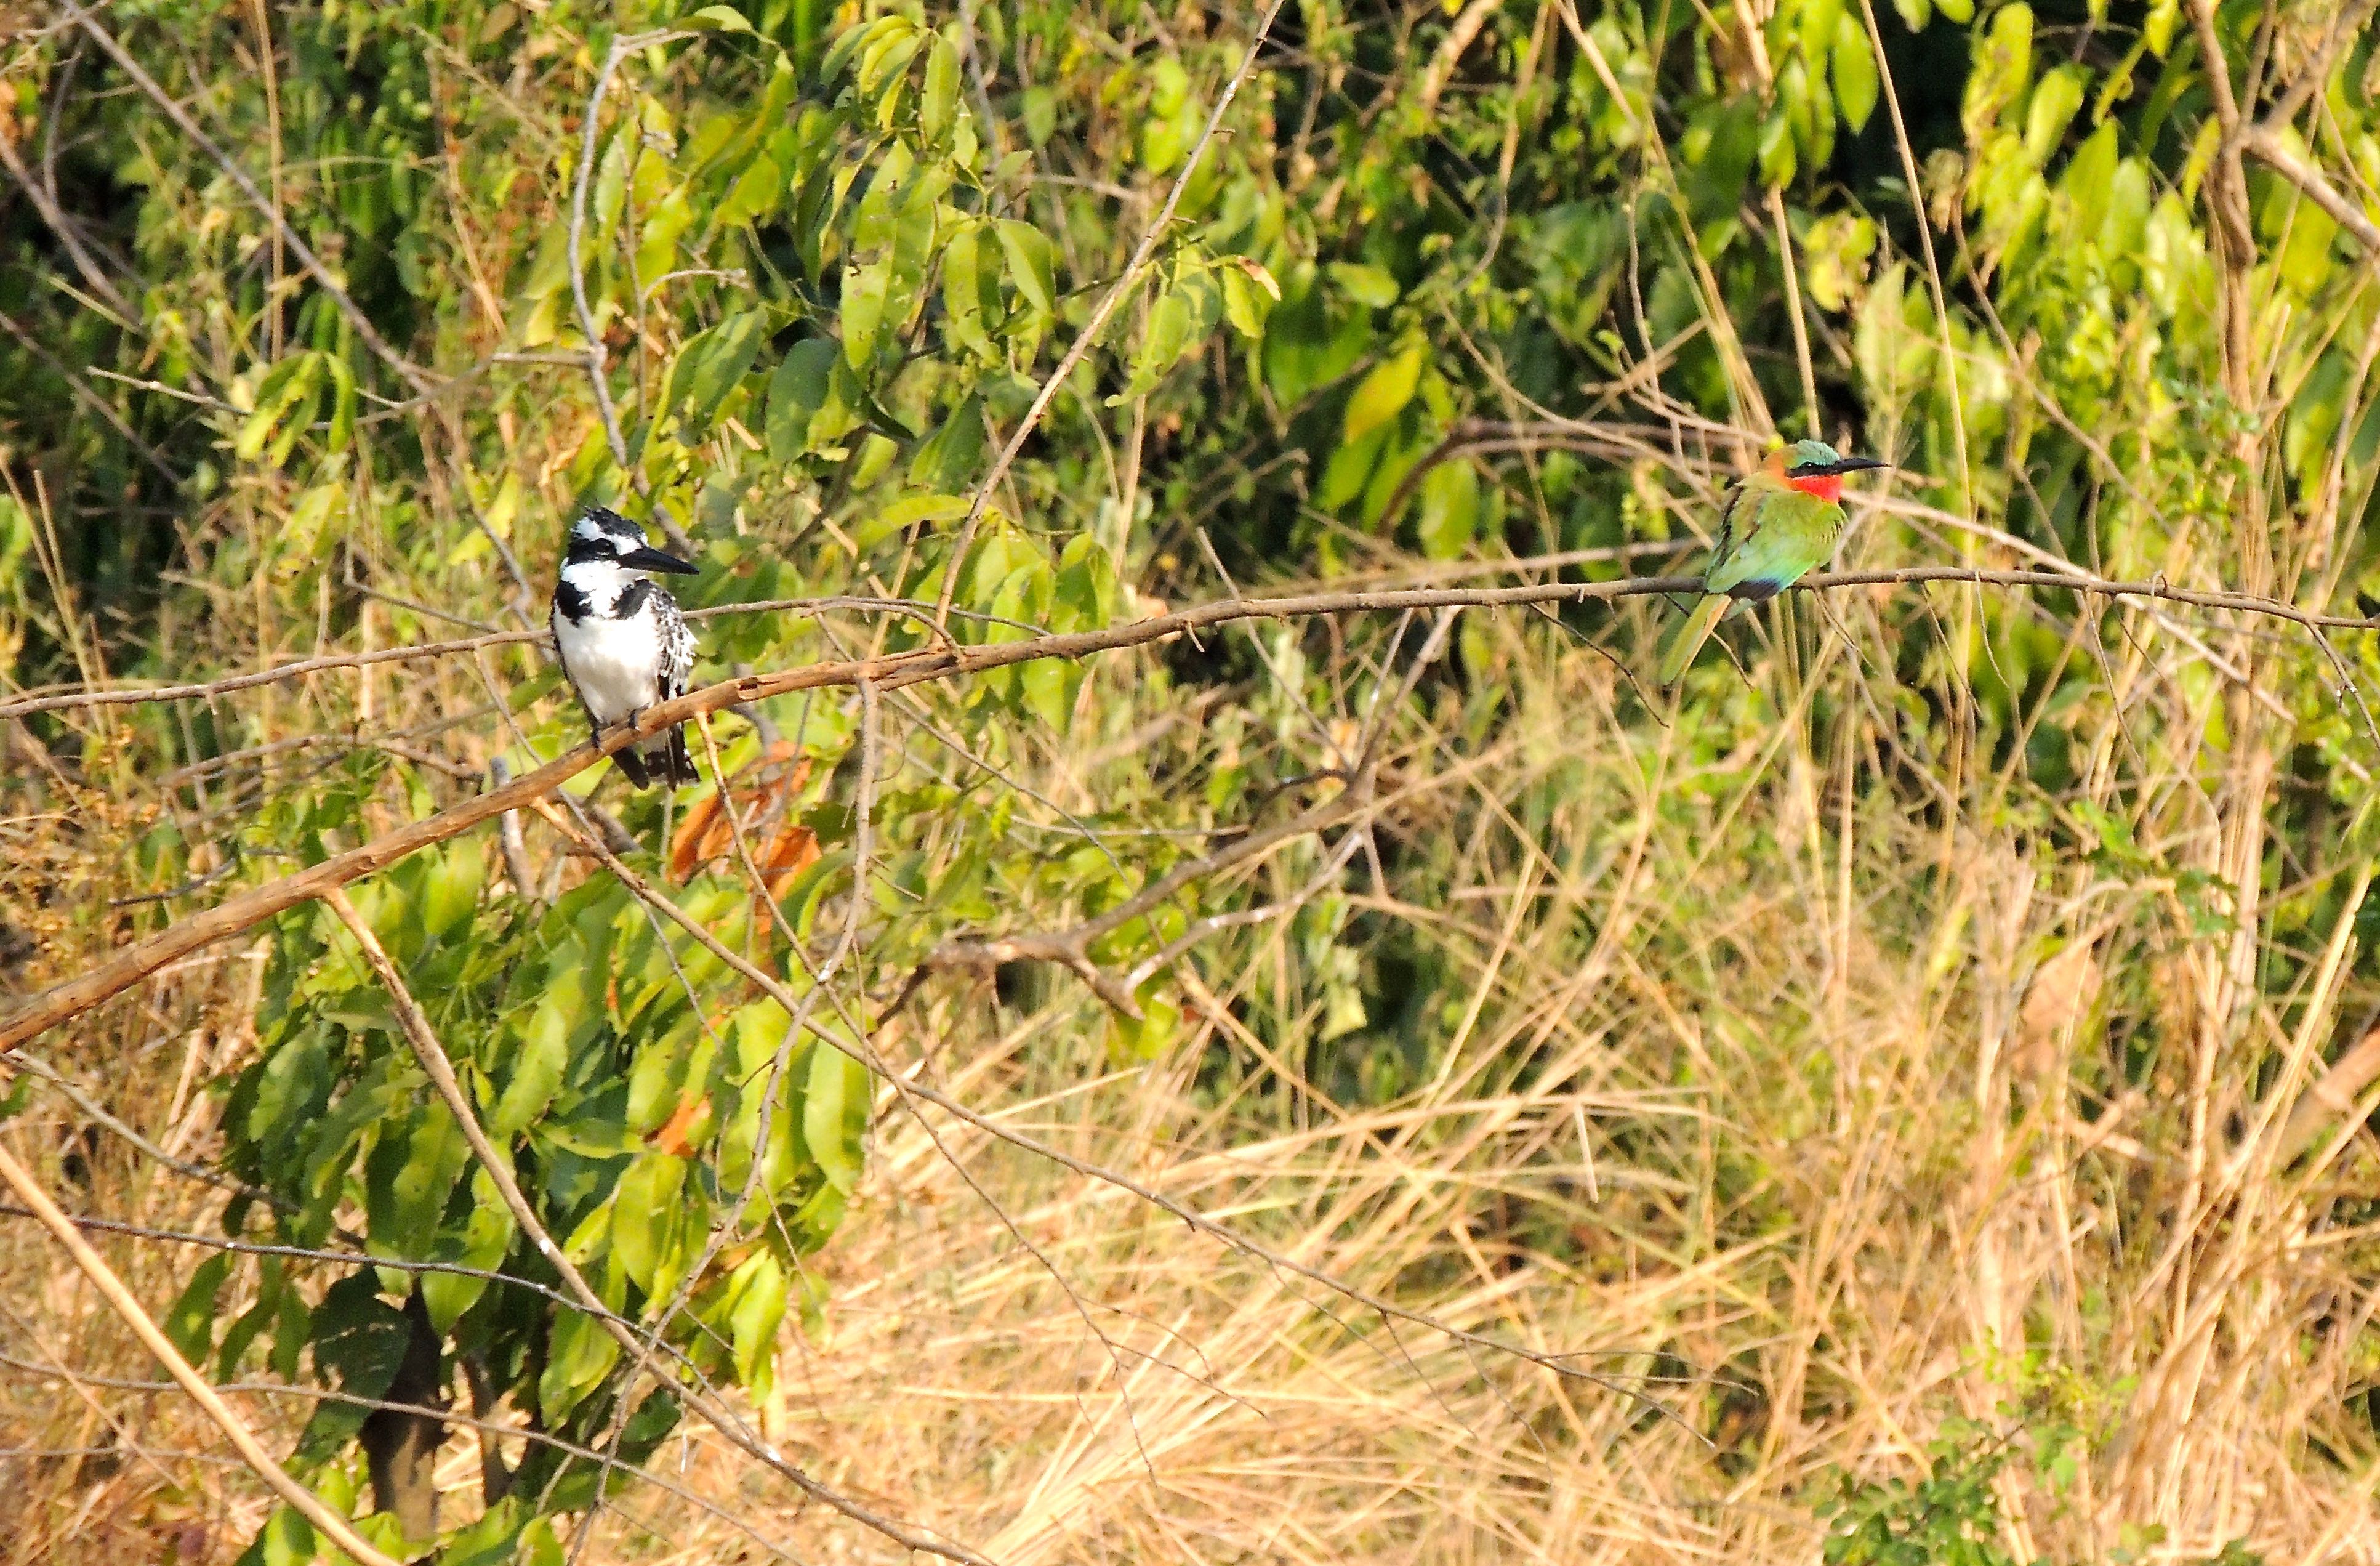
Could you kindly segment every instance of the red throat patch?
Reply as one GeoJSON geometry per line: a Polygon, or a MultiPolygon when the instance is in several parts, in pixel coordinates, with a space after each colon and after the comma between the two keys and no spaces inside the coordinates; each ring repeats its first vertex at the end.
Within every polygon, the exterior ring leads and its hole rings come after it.
{"type": "Polygon", "coordinates": [[[1789,477],[1787,483],[1794,489],[1828,503],[1839,503],[1843,487],[1843,477],[1840,473],[1800,477],[1789,477]]]}

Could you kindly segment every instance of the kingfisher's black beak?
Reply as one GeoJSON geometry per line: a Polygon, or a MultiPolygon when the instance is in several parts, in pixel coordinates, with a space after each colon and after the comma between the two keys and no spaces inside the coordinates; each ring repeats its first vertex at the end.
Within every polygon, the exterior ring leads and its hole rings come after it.
{"type": "Polygon", "coordinates": [[[1822,474],[1839,475],[1864,471],[1888,469],[1892,464],[1877,459],[1864,457],[1846,457],[1821,470],[1822,474]]]}
{"type": "Polygon", "coordinates": [[[698,574],[698,568],[662,550],[647,545],[617,556],[618,564],[632,569],[677,574],[698,574]]]}

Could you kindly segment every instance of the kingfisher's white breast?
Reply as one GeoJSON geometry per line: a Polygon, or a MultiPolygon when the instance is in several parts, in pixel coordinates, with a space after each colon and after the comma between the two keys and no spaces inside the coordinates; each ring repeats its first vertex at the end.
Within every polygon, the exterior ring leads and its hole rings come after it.
{"type": "Polygon", "coordinates": [[[649,610],[625,619],[612,619],[595,612],[576,622],[557,613],[552,622],[560,655],[573,683],[599,726],[615,722],[660,699],[659,678],[663,654],[658,618],[649,610]]]}

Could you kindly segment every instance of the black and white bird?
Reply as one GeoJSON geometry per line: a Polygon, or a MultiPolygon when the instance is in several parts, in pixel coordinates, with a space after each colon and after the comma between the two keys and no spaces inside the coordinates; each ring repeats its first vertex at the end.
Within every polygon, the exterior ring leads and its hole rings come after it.
{"type": "MultiPolygon", "coordinates": [[[[645,573],[695,574],[698,568],[650,544],[639,526],[607,508],[592,507],[572,526],[549,618],[564,669],[596,733],[685,691],[695,659],[695,638],[674,599],[645,573]]],[[[634,787],[641,789],[655,780],[673,787],[699,781],[680,726],[656,738],[649,753],[633,745],[615,751],[613,758],[634,787]]]]}

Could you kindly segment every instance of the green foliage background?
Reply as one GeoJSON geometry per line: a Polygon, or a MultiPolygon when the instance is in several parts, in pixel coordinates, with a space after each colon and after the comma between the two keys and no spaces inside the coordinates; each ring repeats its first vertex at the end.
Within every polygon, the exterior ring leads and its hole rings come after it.
{"type": "MultiPolygon", "coordinates": [[[[699,547],[690,606],[832,595],[953,602],[962,642],[1099,626],[1247,583],[1683,568],[1728,476],[1775,434],[1815,430],[1900,467],[1850,548],[1864,563],[2072,564],[2088,574],[2230,587],[2350,614],[2372,581],[2380,293],[2358,237],[2225,128],[2229,98],[2367,214],[2380,179],[2372,34],[2313,6],[1784,0],[1773,6],[1288,6],[1211,144],[1201,134],[1257,19],[1246,6],[521,4],[450,0],[287,6],[125,0],[99,20],[265,191],[285,232],[63,10],[8,45],[0,354],[0,665],[15,686],[200,677],[299,654],[538,622],[561,531],[579,505],[610,503],[699,547]],[[972,529],[962,519],[1045,380],[1121,278],[1122,310],[1072,372],[972,529]],[[407,364],[391,362],[295,254],[294,236],[407,364]],[[1125,267],[1176,179],[1179,211],[1141,274],[1125,267]],[[617,444],[584,364],[592,332],[617,444]]],[[[1091,917],[1238,827],[1327,789],[1419,633],[1351,618],[1182,645],[1128,666],[1039,662],[912,698],[895,720],[935,758],[871,799],[872,875],[856,888],[857,703],[793,697],[716,726],[726,769],[780,767],[768,807],[820,850],[777,894],[795,949],[724,856],[692,877],[683,906],[808,996],[822,952],[862,929],[861,956],[799,1025],[600,874],[538,898],[476,837],[419,855],[357,892],[549,1224],[623,1315],[653,1320],[697,1371],[760,1392],[785,1316],[832,1309],[801,1265],[844,1223],[865,1162],[872,1080],[835,1045],[946,941],[1091,917]],[[1105,772],[1087,813],[1014,785],[1093,753],[1150,758],[1105,772]]],[[[1845,598],[1837,622],[1800,604],[1694,675],[1680,710],[1624,691],[1621,755],[1679,752],[1658,811],[1719,863],[1800,852],[1787,818],[1735,817],[1727,798],[1778,753],[1856,754],[1861,806],[1934,836],[2006,832],[2042,874],[2148,890],[2098,960],[2112,977],[2075,1083],[2095,1102],[2171,1088],[2206,1017],[2301,993],[2368,882],[2372,646],[2107,618],[2103,602],[2058,593],[1845,598]],[[2200,1014],[2162,1011],[2153,975],[2178,947],[2205,961],[2200,1014]],[[2139,698],[2144,664],[2176,655],[2169,695],[2139,698]]],[[[433,671],[30,721],[8,798],[86,820],[111,879],[64,894],[37,857],[10,871],[34,981],[230,890],[437,809],[499,757],[518,772],[576,742],[581,723],[542,657],[516,643],[433,671]],[[350,736],[298,765],[225,762],[350,736]]],[[[225,1214],[228,1231],[552,1281],[420,1078],[370,970],[326,911],[273,925],[255,1049],[225,1085],[223,1168],[267,1194],[225,1214]]],[[[380,1267],[323,1291],[275,1260],[200,1267],[173,1320],[224,1379],[259,1364],[377,1398],[397,1378],[415,1295],[455,1374],[556,1434],[642,1462],[677,1413],[586,1318],[480,1276],[380,1267]]],[[[1121,972],[1192,927],[1301,889],[1285,969],[1233,1014],[1336,1103],[1392,1105],[1433,1080],[1464,1022],[1463,982],[1431,930],[1354,902],[1386,874],[1416,903],[1461,879],[1472,838],[1388,820],[1366,864],[1299,845],[1264,879],[1200,882],[1094,949],[1121,972]]],[[[1665,615],[1648,604],[1494,630],[1475,614],[1406,700],[1452,741],[1407,766],[1459,768],[1574,718],[1524,679],[1523,641],[1583,636],[1640,667],[1665,615]]],[[[923,641],[915,618],[763,613],[707,619],[699,679],[923,641]]],[[[443,1560],[541,1559],[601,1478],[540,1449],[443,1560]]],[[[1623,822],[1574,833],[1585,779],[1553,765],[1513,792],[1505,856],[1609,857],[1623,822]]],[[[1180,1048],[1184,994],[1167,967],[1103,1035],[1120,1061],[1180,1048]]],[[[1254,1058],[1209,1046],[1198,1089],[1261,1125],[1299,1096],[1254,1058]]],[[[353,1493],[362,1409],[323,1404],[295,1464],[353,1493]]],[[[687,804],[601,794],[640,841],[662,844],[687,804]]],[[[285,1518],[250,1553],[275,1566],[313,1548],[285,1518]]],[[[1223,975],[1242,948],[1220,934],[1188,960],[1223,975]]],[[[2342,992],[2380,997],[2360,957],[2342,992]]]]}

